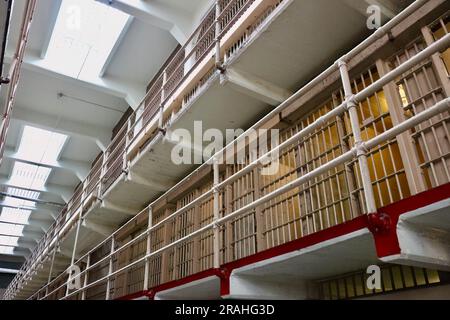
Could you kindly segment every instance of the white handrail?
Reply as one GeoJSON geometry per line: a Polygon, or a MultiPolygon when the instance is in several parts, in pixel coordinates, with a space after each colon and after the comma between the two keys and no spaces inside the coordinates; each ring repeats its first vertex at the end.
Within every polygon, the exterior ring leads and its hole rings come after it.
{"type": "MultiPolygon", "coordinates": [[[[149,228],[119,248],[113,251],[82,272],[79,276],[94,268],[143,238],[159,227],[180,215],[213,194],[215,190],[224,187],[250,171],[248,167],[256,168],[264,159],[269,159],[277,152],[297,142],[330,120],[344,113],[347,109],[349,102],[354,104],[361,102],[381,89],[387,84],[411,68],[437,52],[441,51],[450,45],[450,34],[448,34],[379,79],[356,95],[350,97],[349,101],[343,103],[331,111],[319,118],[308,126],[278,146],[236,173],[229,178],[219,183],[202,195],[149,228]]],[[[309,181],[335,167],[351,160],[370,149],[386,141],[424,121],[448,109],[450,105],[450,99],[446,98],[429,109],[414,116],[395,127],[370,140],[357,145],[351,150],[297,179],[231,213],[224,217],[216,219],[211,223],[135,261],[92,283],[88,284],[87,289],[145,260],[192,238],[206,231],[224,223],[261,205],[309,181]]],[[[67,298],[80,291],[76,290],[64,298],[67,298]]],[[[62,285],[44,297],[50,295],[66,284],[62,285]]],[[[105,240],[113,239],[116,233],[105,240]]],[[[149,207],[154,206],[155,201],[149,207]]]]}

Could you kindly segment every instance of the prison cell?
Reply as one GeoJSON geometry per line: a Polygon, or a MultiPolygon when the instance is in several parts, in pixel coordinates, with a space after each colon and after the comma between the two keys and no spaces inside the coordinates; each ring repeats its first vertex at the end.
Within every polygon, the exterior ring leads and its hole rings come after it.
{"type": "MultiPolygon", "coordinates": [[[[450,175],[449,171],[450,164],[449,117],[449,113],[445,112],[417,126],[411,133],[411,138],[415,141],[417,155],[420,165],[421,172],[425,180],[427,189],[441,185],[450,181],[450,175]]],[[[398,94],[401,98],[404,115],[407,118],[419,113],[433,105],[445,97],[445,93],[436,75],[431,60],[427,60],[422,64],[401,77],[396,83],[398,90],[398,94]]],[[[421,38],[409,45],[401,52],[396,55],[391,61],[392,67],[395,67],[424,49],[425,45],[421,38]]]]}
{"type": "MultiPolygon", "coordinates": [[[[104,276],[108,274],[109,270],[109,260],[101,260],[110,253],[112,244],[111,239],[105,243],[105,245],[99,248],[90,254],[91,265],[98,263],[89,273],[89,279],[97,279],[104,276]]],[[[107,287],[107,283],[100,283],[98,285],[88,289],[86,293],[86,300],[104,300],[106,292],[107,287]]],[[[115,261],[112,262],[115,263],[115,261]]]]}
{"type": "MultiPolygon", "coordinates": [[[[411,195],[406,177],[402,160],[399,150],[397,139],[393,139],[378,147],[369,151],[368,161],[370,174],[370,178],[372,182],[376,205],[379,208],[400,200],[411,195]]],[[[384,90],[380,90],[360,104],[359,102],[358,110],[359,122],[363,140],[366,141],[392,128],[393,124],[389,109],[396,106],[389,106],[386,100],[384,90]]],[[[379,73],[376,67],[372,67],[365,72],[355,77],[352,81],[352,88],[355,95],[379,79],[379,73]]],[[[353,165],[357,183],[357,188],[355,192],[359,193],[358,197],[360,201],[364,201],[359,164],[355,161],[353,165]]],[[[354,142],[349,118],[347,114],[344,118],[346,133],[345,140],[349,147],[354,147],[354,142]]],[[[343,99],[343,93],[340,91],[340,98],[343,99]]]]}
{"type": "MultiPolygon", "coordinates": [[[[438,40],[450,32],[450,14],[446,14],[431,26],[431,30],[434,40],[438,40]]],[[[446,68],[447,74],[449,77],[450,75],[450,49],[446,50],[440,54],[440,58],[441,58],[446,68]]]]}
{"type": "MultiPolygon", "coordinates": [[[[349,220],[353,214],[348,189],[349,172],[343,166],[338,166],[333,170],[297,188],[273,201],[264,209],[266,221],[266,241],[269,248],[310,234],[349,220]]],[[[342,142],[342,120],[338,118],[331,121],[282,153],[279,158],[280,169],[278,174],[273,176],[262,176],[263,186],[263,194],[270,192],[283,185],[305,174],[340,155],[346,150],[342,142]]],[[[285,140],[301,130],[329,111],[334,108],[334,101],[330,100],[302,117],[292,126],[284,130],[281,135],[281,141],[285,140]]]]}
{"type": "Polygon", "coordinates": [[[438,271],[429,269],[398,265],[385,265],[381,267],[381,288],[370,289],[366,282],[371,275],[365,271],[366,270],[318,281],[320,298],[327,300],[335,300],[352,299],[368,297],[375,295],[391,293],[416,288],[430,287],[441,283],[441,275],[438,271]]]}

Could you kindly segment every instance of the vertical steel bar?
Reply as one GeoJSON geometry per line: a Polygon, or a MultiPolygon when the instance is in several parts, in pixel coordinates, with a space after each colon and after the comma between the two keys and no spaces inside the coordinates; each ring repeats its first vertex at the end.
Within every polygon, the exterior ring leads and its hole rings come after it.
{"type": "MultiPolygon", "coordinates": [[[[213,218],[215,223],[220,217],[219,198],[219,191],[216,187],[219,183],[219,166],[218,159],[214,157],[213,164],[213,182],[214,186],[213,199],[214,204],[213,205],[213,214],[214,214],[213,218]]],[[[220,238],[219,240],[220,233],[220,229],[219,225],[215,225],[213,230],[214,234],[213,243],[213,255],[214,253],[213,260],[213,264],[214,268],[220,268],[220,238]]]]}
{"type": "Polygon", "coordinates": [[[131,128],[133,128],[134,127],[131,122],[132,120],[132,116],[130,116],[127,121],[127,125],[126,136],[125,151],[129,147],[131,139],[130,140],[130,136],[131,130],[135,130],[131,128]]]}
{"type": "MultiPolygon", "coordinates": [[[[77,248],[77,244],[79,235],[79,233],[81,226],[82,223],[81,210],[80,211],[75,237],[74,243],[71,260],[71,267],[73,267],[75,262],[76,252],[77,248]]],[[[69,287],[67,284],[66,289],[66,295],[70,294],[69,293],[69,287]]],[[[69,282],[73,279],[69,276],[68,281],[69,282]]],[[[75,277],[79,276],[80,275],[75,275],[75,277]]],[[[72,274],[73,273],[69,274],[72,275],[72,274]]]]}
{"type": "MultiPolygon", "coordinates": [[[[447,96],[450,96],[450,81],[446,71],[446,67],[444,62],[441,57],[441,53],[438,52],[430,56],[433,66],[433,68],[438,78],[439,84],[441,84],[444,91],[447,96]]],[[[421,32],[427,46],[431,46],[435,41],[435,40],[429,26],[426,26],[421,29],[421,32]]],[[[441,24],[443,25],[443,29],[447,35],[447,31],[444,24],[441,19],[441,24]]]]}
{"type": "Polygon", "coordinates": [[[161,129],[163,129],[164,120],[163,122],[164,114],[164,110],[165,92],[165,88],[167,81],[167,70],[164,70],[163,74],[163,78],[161,92],[161,101],[159,114],[158,125],[159,129],[163,130],[161,129]]]}
{"type": "Polygon", "coordinates": [[[115,247],[115,242],[114,237],[111,237],[111,248],[109,260],[109,265],[107,282],[106,291],[105,300],[110,300],[111,283],[111,279],[110,276],[113,271],[113,261],[114,255],[113,255],[115,247]]]}
{"type": "Polygon", "coordinates": [[[49,272],[48,279],[46,286],[45,295],[46,297],[48,294],[48,287],[51,281],[53,271],[54,263],[56,252],[58,248],[58,246],[55,246],[54,251],[52,255],[52,258],[49,272]]]}
{"type": "Polygon", "coordinates": [[[215,14],[215,63],[216,67],[221,67],[221,62],[220,43],[220,31],[221,33],[220,19],[219,19],[221,12],[220,1],[222,0],[216,0],[215,9],[216,9],[215,14]]]}
{"type": "Polygon", "coordinates": [[[107,160],[109,156],[109,149],[108,149],[103,152],[102,160],[102,164],[100,182],[99,194],[98,196],[100,197],[104,190],[105,178],[105,177],[107,170],[107,160]]]}
{"type": "Polygon", "coordinates": [[[365,198],[367,213],[372,213],[376,211],[375,199],[371,181],[367,158],[367,150],[365,150],[360,146],[363,144],[357,109],[357,104],[352,100],[353,96],[347,63],[341,60],[338,63],[346,101],[347,101],[347,107],[354,139],[354,143],[358,151],[358,159],[365,198]]]}
{"type": "MultiPolygon", "coordinates": [[[[88,283],[89,271],[85,271],[84,281],[83,284],[83,288],[82,293],[81,300],[86,300],[86,295],[87,289],[83,289],[87,286],[88,283]]],[[[91,256],[89,253],[87,256],[87,261],[85,270],[89,269],[90,265],[90,262],[91,256]]]]}
{"type": "MultiPolygon", "coordinates": [[[[150,228],[152,227],[153,223],[153,213],[152,208],[153,207],[149,206],[148,215],[148,230],[146,246],[146,253],[147,257],[150,254],[151,250],[151,235],[150,228]]],[[[148,257],[145,261],[144,276],[144,281],[143,290],[145,291],[149,289],[149,264],[150,262],[148,257]]]]}

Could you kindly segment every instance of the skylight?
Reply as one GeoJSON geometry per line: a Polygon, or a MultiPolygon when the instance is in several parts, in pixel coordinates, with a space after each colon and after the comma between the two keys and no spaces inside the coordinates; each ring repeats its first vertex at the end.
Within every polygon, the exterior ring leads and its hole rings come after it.
{"type": "Polygon", "coordinates": [[[43,167],[16,161],[14,165],[11,177],[8,184],[15,186],[23,188],[38,190],[42,190],[45,188],[45,184],[49,176],[51,169],[46,167],[43,167]]]}
{"type": "Polygon", "coordinates": [[[14,253],[14,247],[10,247],[2,246],[0,244],[0,254],[11,255],[14,253]]]}
{"type": "Polygon", "coordinates": [[[11,208],[7,207],[3,207],[0,214],[0,221],[21,224],[27,224],[30,216],[31,210],[24,210],[11,208]]]}
{"type": "Polygon", "coordinates": [[[18,237],[5,236],[1,235],[0,236],[0,246],[12,246],[14,247],[18,245],[18,237]]]}
{"type": "Polygon", "coordinates": [[[98,77],[102,68],[125,26],[129,18],[127,14],[92,0],[63,0],[56,22],[55,26],[44,61],[48,68],[75,78],[84,78],[98,77]]]}
{"type": "MultiPolygon", "coordinates": [[[[8,187],[6,193],[10,195],[26,198],[31,199],[38,199],[40,194],[39,192],[35,191],[20,189],[16,188],[8,187]]],[[[17,207],[21,208],[22,207],[35,207],[35,202],[33,201],[18,198],[12,197],[5,197],[3,201],[4,204],[8,206],[17,207]]]]}
{"type": "Polygon", "coordinates": [[[3,236],[7,236],[18,237],[22,236],[22,232],[25,226],[17,224],[5,223],[0,222],[0,234],[3,236]]]}
{"type": "Polygon", "coordinates": [[[48,164],[55,163],[58,159],[62,149],[67,139],[66,135],[25,125],[17,154],[20,158],[39,163],[44,163],[48,164]]]}

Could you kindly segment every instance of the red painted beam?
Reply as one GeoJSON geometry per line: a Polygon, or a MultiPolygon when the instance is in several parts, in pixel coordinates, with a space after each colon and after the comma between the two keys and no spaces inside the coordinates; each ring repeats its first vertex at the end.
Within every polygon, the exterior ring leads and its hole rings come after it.
{"type": "Polygon", "coordinates": [[[374,236],[378,257],[384,257],[401,253],[396,230],[399,219],[401,215],[446,199],[450,198],[450,183],[449,183],[410,197],[379,209],[377,213],[368,216],[369,220],[369,228],[374,236]]]}

